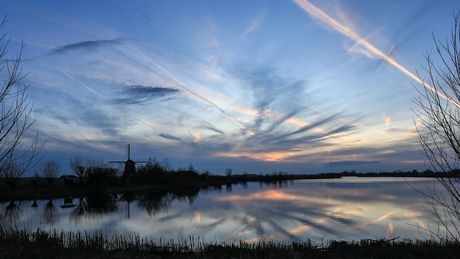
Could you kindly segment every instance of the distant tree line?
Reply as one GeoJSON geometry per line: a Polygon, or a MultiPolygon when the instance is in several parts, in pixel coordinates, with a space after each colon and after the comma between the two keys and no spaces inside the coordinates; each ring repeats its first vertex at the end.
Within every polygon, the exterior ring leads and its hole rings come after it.
{"type": "Polygon", "coordinates": [[[364,172],[366,173],[361,172],[359,173],[354,170],[345,170],[339,173],[334,172],[322,173],[321,173],[317,175],[328,176],[334,176],[345,177],[349,176],[366,177],[436,177],[436,173],[431,170],[427,169],[421,172],[419,172],[419,171],[415,169],[411,171],[406,171],[398,170],[390,172],[383,171],[381,172],[364,172]]]}

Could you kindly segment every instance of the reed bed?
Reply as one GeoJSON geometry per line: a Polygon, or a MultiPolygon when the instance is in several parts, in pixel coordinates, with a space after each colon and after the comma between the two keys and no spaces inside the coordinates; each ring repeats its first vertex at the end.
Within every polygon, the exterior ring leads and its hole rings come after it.
{"type": "Polygon", "coordinates": [[[8,229],[0,227],[0,258],[138,258],[292,258],[437,258],[460,258],[460,244],[450,240],[416,240],[408,239],[398,240],[398,238],[390,239],[365,239],[358,241],[329,241],[316,244],[309,239],[304,242],[287,242],[265,241],[250,243],[240,240],[229,242],[206,241],[202,236],[192,236],[175,240],[162,238],[142,237],[136,233],[122,233],[114,232],[104,233],[100,231],[93,232],[85,231],[69,231],[55,230],[47,231],[40,229],[33,231],[22,229],[8,229]]]}

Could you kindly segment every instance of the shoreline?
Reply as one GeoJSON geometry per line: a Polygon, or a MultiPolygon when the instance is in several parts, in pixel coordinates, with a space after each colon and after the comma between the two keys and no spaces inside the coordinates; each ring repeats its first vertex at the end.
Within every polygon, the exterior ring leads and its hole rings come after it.
{"type": "Polygon", "coordinates": [[[128,184],[103,188],[79,187],[71,187],[61,184],[55,184],[54,186],[41,188],[17,188],[13,190],[0,190],[0,201],[5,202],[11,201],[32,200],[39,200],[56,199],[70,197],[80,197],[89,194],[104,192],[111,194],[130,193],[154,192],[167,191],[171,191],[179,189],[198,189],[210,187],[222,187],[226,185],[253,182],[257,182],[268,183],[284,181],[307,180],[328,179],[339,179],[345,177],[374,178],[376,177],[389,178],[391,177],[396,178],[434,178],[434,177],[420,175],[414,176],[387,176],[365,175],[361,176],[313,175],[298,175],[281,178],[268,178],[264,176],[244,176],[236,175],[229,178],[220,176],[216,179],[206,182],[198,182],[188,183],[181,185],[170,185],[132,184],[128,184]]]}

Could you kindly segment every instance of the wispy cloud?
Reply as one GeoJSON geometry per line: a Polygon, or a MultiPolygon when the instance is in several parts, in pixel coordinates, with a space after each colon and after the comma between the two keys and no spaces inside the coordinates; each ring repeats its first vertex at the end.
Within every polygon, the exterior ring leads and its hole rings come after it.
{"type": "Polygon", "coordinates": [[[167,70],[152,59],[139,50],[135,49],[139,54],[147,60],[154,64],[157,67],[167,74],[179,84],[183,89],[210,105],[222,116],[228,119],[229,122],[241,129],[251,134],[253,134],[250,130],[246,128],[239,118],[232,116],[228,114],[221,108],[213,102],[204,96],[198,93],[190,88],[167,70]]]}
{"type": "Polygon", "coordinates": [[[372,127],[365,125],[362,124],[351,120],[338,117],[335,115],[324,112],[309,106],[302,104],[299,103],[299,105],[301,105],[318,112],[331,117],[344,123],[360,128],[365,128],[370,129],[379,133],[387,137],[393,138],[394,139],[398,139],[394,137],[389,135],[382,131],[372,127]]]}
{"type": "Polygon", "coordinates": [[[315,18],[326,24],[335,30],[344,35],[350,38],[356,42],[356,44],[360,45],[375,55],[385,60],[410,77],[430,90],[436,93],[443,98],[460,108],[460,104],[459,104],[450,98],[439,92],[435,89],[421,80],[421,79],[409,71],[397,62],[395,60],[379,50],[370,43],[364,38],[360,36],[350,28],[345,25],[340,23],[309,2],[305,0],[293,0],[297,5],[310,15],[315,18]]]}
{"type": "Polygon", "coordinates": [[[266,16],[268,11],[268,8],[266,7],[262,9],[258,16],[254,19],[250,25],[246,30],[241,36],[239,40],[243,40],[247,35],[253,31],[257,30],[259,28],[266,16]]]}
{"type": "Polygon", "coordinates": [[[118,38],[116,39],[108,40],[104,40],[84,41],[75,43],[61,46],[53,49],[50,52],[51,55],[58,54],[65,54],[74,51],[94,51],[98,49],[98,48],[116,45],[123,44],[126,40],[122,38],[118,38]]]}
{"type": "Polygon", "coordinates": [[[200,138],[200,136],[201,128],[197,133],[194,140],[194,143],[198,142],[200,138]]]}
{"type": "Polygon", "coordinates": [[[169,134],[159,134],[160,137],[171,140],[182,141],[182,139],[171,135],[169,134]]]}
{"type": "Polygon", "coordinates": [[[116,104],[140,104],[156,98],[163,97],[168,95],[172,95],[179,92],[179,90],[174,88],[162,87],[157,87],[138,85],[132,85],[123,89],[122,94],[127,97],[115,99],[112,102],[116,104]]]}
{"type": "Polygon", "coordinates": [[[389,125],[390,125],[391,121],[391,120],[389,116],[387,116],[383,111],[382,115],[382,119],[385,123],[387,129],[389,125]]]}

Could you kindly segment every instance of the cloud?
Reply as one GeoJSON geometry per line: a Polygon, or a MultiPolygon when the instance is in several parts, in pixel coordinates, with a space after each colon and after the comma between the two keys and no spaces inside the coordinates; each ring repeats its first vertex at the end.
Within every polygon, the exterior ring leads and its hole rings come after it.
{"type": "Polygon", "coordinates": [[[126,97],[112,100],[112,103],[119,104],[139,104],[144,103],[155,98],[163,97],[167,95],[171,95],[179,92],[179,90],[174,88],[162,87],[157,87],[138,85],[132,85],[123,89],[122,93],[126,97]]]}
{"type": "Polygon", "coordinates": [[[142,52],[136,49],[135,49],[140,55],[144,57],[144,59],[149,61],[167,74],[178,83],[179,83],[180,87],[186,91],[202,100],[206,103],[210,105],[223,117],[224,117],[231,123],[237,127],[250,133],[250,131],[242,124],[240,119],[236,117],[232,116],[231,116],[209,99],[195,91],[190,88],[167,70],[161,66],[159,64],[142,52]]]}
{"type": "Polygon", "coordinates": [[[241,36],[239,40],[240,40],[244,39],[247,35],[248,34],[258,29],[265,18],[267,14],[268,10],[268,8],[264,8],[246,30],[241,36]]]}
{"type": "Polygon", "coordinates": [[[166,139],[173,140],[182,141],[182,139],[171,135],[169,134],[159,134],[159,136],[166,139]]]}
{"type": "Polygon", "coordinates": [[[201,128],[197,133],[194,140],[194,143],[198,142],[200,138],[200,136],[201,128]]]}
{"type": "MultiPolygon", "coordinates": [[[[53,97],[53,105],[47,105],[39,106],[33,111],[41,118],[59,127],[65,126],[68,130],[72,128],[76,130],[75,132],[86,131],[100,132],[104,135],[114,137],[119,136],[120,130],[126,127],[126,123],[117,116],[114,116],[106,111],[103,106],[99,106],[93,99],[85,100],[76,99],[72,96],[65,96],[63,93],[53,97]],[[72,107],[72,109],[62,109],[62,107],[72,107]]],[[[49,99],[48,101],[42,103],[49,103],[49,99]]],[[[46,98],[46,95],[41,98],[46,98]]]]}
{"type": "Polygon", "coordinates": [[[332,162],[324,163],[325,166],[330,167],[341,167],[358,166],[363,165],[378,164],[381,162],[379,161],[341,161],[339,162],[332,162]]]}
{"type": "Polygon", "coordinates": [[[52,49],[50,52],[51,55],[58,54],[65,54],[74,51],[94,51],[98,49],[98,48],[110,46],[123,44],[126,40],[122,38],[116,38],[118,39],[106,40],[84,41],[71,44],[65,45],[52,49]]]}
{"type": "Polygon", "coordinates": [[[414,80],[421,84],[426,88],[434,92],[441,97],[447,100],[456,106],[460,108],[460,104],[445,95],[421,80],[421,79],[409,71],[404,67],[398,63],[392,58],[385,54],[374,46],[364,38],[360,36],[351,28],[345,25],[340,23],[332,18],[321,10],[306,0],[292,0],[308,14],[314,18],[319,20],[333,29],[347,37],[355,41],[357,45],[359,45],[366,49],[370,53],[372,53],[372,56],[378,57],[386,61],[414,80]]]}
{"type": "Polygon", "coordinates": [[[263,127],[267,120],[273,123],[273,118],[267,118],[266,111],[275,110],[288,114],[280,116],[270,127],[268,131],[272,131],[282,124],[290,119],[300,111],[299,107],[293,102],[302,100],[303,92],[307,87],[305,80],[298,80],[291,78],[280,76],[278,70],[274,68],[264,66],[256,68],[246,67],[248,66],[240,65],[227,70],[228,72],[240,80],[242,84],[248,86],[252,90],[254,99],[252,104],[257,115],[250,129],[252,131],[258,131],[263,127]],[[279,111],[280,107],[284,111],[279,111]]]}
{"type": "Polygon", "coordinates": [[[389,125],[390,125],[391,121],[390,117],[388,116],[383,112],[382,113],[382,119],[385,123],[387,129],[389,125]]]}

